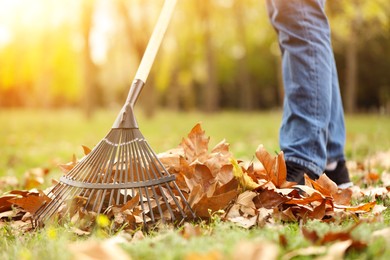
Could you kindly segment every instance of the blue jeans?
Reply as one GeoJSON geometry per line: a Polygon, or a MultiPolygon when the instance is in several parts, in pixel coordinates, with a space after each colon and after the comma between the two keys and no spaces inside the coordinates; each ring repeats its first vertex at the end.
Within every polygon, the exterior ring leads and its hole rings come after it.
{"type": "Polygon", "coordinates": [[[330,29],[327,17],[324,11],[325,5],[325,0],[267,0],[267,6],[270,19],[273,26],[277,32],[280,47],[282,54],[282,65],[284,88],[285,93],[284,97],[283,116],[280,131],[280,147],[285,155],[286,162],[291,161],[303,166],[317,175],[322,174],[327,163],[344,160],[345,129],[344,116],[335,62],[331,42],[330,29]]]}

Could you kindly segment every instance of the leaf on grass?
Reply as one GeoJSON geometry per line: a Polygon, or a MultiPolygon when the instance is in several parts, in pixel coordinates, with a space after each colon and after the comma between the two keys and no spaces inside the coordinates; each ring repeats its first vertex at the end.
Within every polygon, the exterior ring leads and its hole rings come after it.
{"type": "Polygon", "coordinates": [[[281,204],[286,202],[290,200],[291,199],[286,196],[282,195],[278,193],[274,190],[268,189],[265,189],[258,191],[258,195],[253,200],[256,206],[256,208],[261,208],[261,207],[265,208],[270,209],[277,207],[281,204]]]}
{"type": "MultiPolygon", "coordinates": [[[[87,259],[104,260],[108,259],[125,260],[129,260],[131,259],[121,247],[114,241],[115,237],[114,238],[101,241],[88,240],[88,241],[74,243],[69,245],[69,248],[72,254],[74,259],[87,259]]],[[[127,241],[121,241],[122,243],[127,241]]]]}
{"type": "Polygon", "coordinates": [[[352,206],[336,205],[335,203],[335,208],[343,209],[346,211],[348,211],[356,213],[365,213],[369,212],[375,207],[376,203],[376,201],[372,201],[374,202],[364,203],[366,204],[361,204],[357,206],[352,206]]]}
{"type": "Polygon", "coordinates": [[[336,194],[332,194],[332,196],[334,200],[335,204],[344,205],[350,205],[353,193],[351,189],[339,189],[336,194]]]}
{"type": "Polygon", "coordinates": [[[242,241],[237,244],[234,249],[233,254],[233,259],[237,260],[242,259],[265,259],[269,260],[278,259],[279,251],[279,249],[277,245],[271,242],[267,241],[242,241]]]}
{"type": "Polygon", "coordinates": [[[229,204],[237,195],[237,191],[235,190],[231,190],[231,191],[218,195],[210,197],[204,196],[193,206],[193,209],[198,217],[210,217],[209,210],[213,212],[215,212],[222,209],[225,209],[229,204]]]}
{"type": "Polygon", "coordinates": [[[276,187],[278,188],[282,188],[286,181],[287,172],[286,163],[285,165],[284,155],[282,151],[277,155],[277,166],[272,177],[273,177],[272,180],[276,187]]]}
{"type": "Polygon", "coordinates": [[[313,187],[324,195],[329,197],[338,192],[338,189],[337,184],[332,181],[326,174],[322,174],[316,181],[314,181],[313,187]]]}
{"type": "Polygon", "coordinates": [[[301,231],[304,237],[312,243],[315,244],[320,240],[320,238],[318,234],[315,230],[310,230],[302,226],[301,231]]]}
{"type": "Polygon", "coordinates": [[[187,222],[185,223],[184,223],[183,227],[180,233],[180,234],[183,238],[188,240],[192,238],[201,236],[202,234],[202,230],[200,226],[198,225],[194,225],[187,222]]]}
{"type": "Polygon", "coordinates": [[[139,203],[140,196],[138,192],[137,195],[130,200],[124,205],[119,209],[122,211],[122,212],[126,210],[133,210],[139,203]]]}
{"type": "Polygon", "coordinates": [[[0,213],[3,212],[8,211],[12,209],[12,204],[13,204],[10,200],[18,197],[17,195],[9,194],[0,197],[0,213]]]}
{"type": "Polygon", "coordinates": [[[317,219],[321,220],[325,216],[326,210],[326,202],[328,202],[324,199],[325,200],[322,200],[321,204],[313,208],[313,211],[309,213],[309,217],[312,219],[317,219]]]}
{"type": "Polygon", "coordinates": [[[347,250],[352,244],[352,240],[347,240],[339,242],[338,242],[331,245],[328,249],[326,255],[325,255],[316,259],[320,260],[337,259],[343,259],[344,257],[344,255],[347,250]]]}
{"type": "Polygon", "coordinates": [[[9,202],[20,207],[30,213],[33,214],[43,205],[51,201],[51,199],[45,195],[44,194],[40,194],[40,196],[34,195],[30,195],[26,197],[9,199],[9,202]]]}
{"type": "Polygon", "coordinates": [[[201,259],[204,260],[220,260],[224,259],[222,253],[216,250],[212,250],[212,251],[201,253],[195,252],[191,252],[185,255],[184,260],[197,260],[201,259]]]}
{"type": "Polygon", "coordinates": [[[45,177],[49,172],[49,169],[45,168],[35,168],[28,170],[24,175],[24,181],[23,188],[29,190],[38,187],[44,183],[45,177]]]}
{"type": "Polygon", "coordinates": [[[289,260],[294,258],[298,256],[308,256],[321,255],[327,252],[327,248],[324,246],[312,246],[310,247],[304,248],[300,248],[287,253],[288,254],[283,255],[282,260],[289,260]]]}

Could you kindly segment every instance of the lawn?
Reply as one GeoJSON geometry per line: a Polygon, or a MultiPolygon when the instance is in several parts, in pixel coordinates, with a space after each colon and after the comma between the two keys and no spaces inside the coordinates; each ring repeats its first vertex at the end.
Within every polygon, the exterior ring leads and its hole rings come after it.
{"type": "MultiPolygon", "coordinates": [[[[74,248],[81,243],[83,248],[88,248],[92,251],[100,251],[108,257],[119,259],[121,252],[135,259],[230,259],[242,258],[247,252],[277,252],[279,258],[299,249],[312,248],[315,252],[310,255],[325,255],[321,246],[310,241],[302,236],[302,223],[284,223],[280,222],[247,230],[231,223],[222,221],[219,214],[214,214],[210,223],[200,223],[179,228],[163,227],[148,234],[137,233],[133,234],[113,234],[106,225],[97,226],[90,236],[82,236],[75,234],[70,226],[49,226],[37,232],[22,234],[7,226],[1,227],[0,252],[0,259],[72,259],[69,247],[74,248]]],[[[26,170],[42,166],[50,169],[49,178],[58,179],[61,173],[55,165],[70,161],[74,153],[79,157],[83,154],[81,145],[92,147],[108,132],[116,116],[116,111],[98,111],[91,120],[86,120],[81,112],[75,110],[39,111],[2,110],[0,114],[0,155],[0,176],[17,176],[21,181],[26,170]]],[[[246,113],[229,111],[207,115],[199,112],[179,113],[164,111],[158,113],[152,118],[145,118],[140,112],[138,120],[141,131],[157,153],[176,147],[196,123],[200,122],[207,135],[211,137],[211,146],[225,138],[230,145],[230,150],[237,159],[252,160],[257,146],[262,143],[269,152],[278,151],[278,131],[281,115],[280,111],[246,113]]],[[[390,150],[390,117],[375,115],[352,115],[346,117],[347,133],[346,153],[349,161],[362,162],[379,152],[390,150]]],[[[361,251],[356,249],[348,251],[346,257],[350,259],[388,259],[390,255],[390,243],[384,239],[374,239],[374,232],[388,227],[390,220],[390,212],[386,209],[381,216],[369,217],[350,232],[353,238],[365,242],[368,246],[361,251]]],[[[314,220],[304,224],[305,228],[315,231],[321,236],[330,232],[343,232],[354,226],[358,220],[352,217],[340,223],[326,223],[314,220]]],[[[389,201],[382,199],[379,204],[389,206],[389,201]]],[[[300,258],[311,259],[304,254],[297,254],[300,258]]],[[[76,256],[81,257],[80,250],[76,250],[76,256]]]]}
{"type": "MultiPolygon", "coordinates": [[[[57,111],[37,110],[2,110],[0,114],[0,151],[2,158],[0,162],[0,176],[9,175],[21,176],[28,169],[36,167],[47,167],[55,169],[57,164],[70,161],[73,154],[82,156],[81,144],[92,147],[107,134],[116,117],[117,111],[98,111],[91,120],[86,120],[82,112],[75,110],[61,110],[57,111]]],[[[212,146],[225,138],[230,145],[231,150],[237,158],[250,160],[259,144],[263,144],[268,151],[278,151],[278,132],[281,116],[279,111],[246,113],[236,112],[222,112],[209,115],[195,112],[174,112],[165,111],[157,113],[153,118],[146,118],[140,112],[138,119],[141,131],[156,152],[162,152],[177,146],[181,140],[197,122],[202,123],[202,127],[211,138],[210,142],[212,146]]],[[[349,160],[361,160],[380,151],[390,150],[390,117],[375,115],[354,115],[346,117],[347,135],[346,153],[349,160]]]]}

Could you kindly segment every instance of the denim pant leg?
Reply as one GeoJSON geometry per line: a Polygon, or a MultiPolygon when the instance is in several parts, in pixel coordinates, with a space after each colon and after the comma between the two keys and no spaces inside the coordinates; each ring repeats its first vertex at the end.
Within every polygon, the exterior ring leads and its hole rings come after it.
{"type": "Polygon", "coordinates": [[[344,115],[344,111],[342,103],[338,78],[336,66],[335,61],[333,67],[332,88],[331,111],[331,116],[328,128],[327,153],[327,163],[336,162],[341,160],[345,160],[344,149],[345,145],[346,135],[344,115]]]}
{"type": "Polygon", "coordinates": [[[323,171],[327,162],[328,154],[327,148],[333,153],[335,158],[340,156],[338,150],[343,138],[339,132],[343,126],[338,122],[330,122],[331,114],[336,115],[336,120],[340,120],[341,99],[334,89],[338,88],[335,66],[330,36],[329,24],[324,9],[326,0],[267,0],[267,5],[271,22],[278,34],[279,43],[282,53],[283,79],[285,92],[282,123],[280,130],[280,147],[284,151],[286,161],[291,161],[304,166],[319,176],[323,171]]]}

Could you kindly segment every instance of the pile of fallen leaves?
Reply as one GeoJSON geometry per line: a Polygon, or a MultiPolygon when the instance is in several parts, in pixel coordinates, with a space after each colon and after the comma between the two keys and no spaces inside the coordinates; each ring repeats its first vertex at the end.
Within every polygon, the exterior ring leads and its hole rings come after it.
{"type": "MultiPolygon", "coordinates": [[[[196,216],[202,219],[209,219],[214,212],[219,212],[224,220],[233,222],[247,228],[254,226],[263,226],[271,223],[285,221],[303,221],[314,219],[327,222],[336,221],[341,221],[351,216],[355,218],[369,213],[373,216],[378,215],[386,208],[377,204],[376,199],[387,199],[390,186],[390,173],[384,172],[380,175],[372,171],[366,171],[362,165],[358,166],[349,165],[356,172],[360,172],[362,177],[358,181],[364,183],[365,189],[355,186],[350,189],[340,189],[324,174],[316,182],[306,177],[306,186],[286,181],[286,166],[282,152],[273,156],[260,145],[256,152],[254,161],[250,162],[235,159],[229,149],[229,144],[223,140],[210,150],[209,145],[209,139],[198,123],[176,148],[158,155],[160,159],[170,173],[176,175],[176,184],[185,196],[196,216]],[[379,187],[374,185],[379,183],[383,184],[379,187]]],[[[9,190],[0,197],[0,227],[4,225],[14,225],[25,230],[30,230],[32,217],[43,203],[47,203],[51,199],[46,195],[50,189],[42,190],[38,189],[44,182],[48,170],[39,168],[28,172],[25,177],[24,183],[20,183],[14,178],[0,178],[0,191],[9,190]]],[[[134,211],[137,199],[123,205],[114,205],[109,212],[108,216],[116,228],[136,229],[138,224],[142,222],[141,211],[134,211]],[[131,208],[132,214],[127,213],[131,208]]],[[[78,203],[79,198],[74,198],[73,207],[79,207],[77,217],[72,216],[69,220],[78,225],[78,232],[91,232],[97,215],[86,211],[82,208],[83,203],[78,203]]],[[[66,172],[76,165],[77,161],[75,158],[70,164],[62,165],[61,169],[66,172]]]]}

